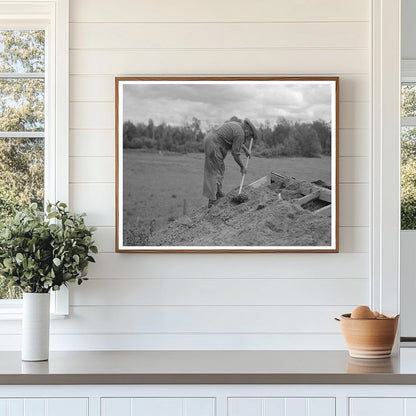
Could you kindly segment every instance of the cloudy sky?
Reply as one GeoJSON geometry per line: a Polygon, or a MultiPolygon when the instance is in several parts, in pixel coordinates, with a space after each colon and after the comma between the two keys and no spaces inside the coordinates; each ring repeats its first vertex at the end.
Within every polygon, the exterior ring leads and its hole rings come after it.
{"type": "Polygon", "coordinates": [[[142,84],[125,84],[123,88],[123,107],[124,121],[130,120],[134,123],[147,122],[151,117],[156,125],[163,122],[174,125],[180,125],[196,116],[201,121],[203,129],[223,122],[229,119],[234,115],[243,118],[247,117],[259,123],[263,123],[268,120],[273,124],[280,116],[292,121],[306,122],[321,119],[331,122],[331,86],[327,83],[275,83],[271,84],[237,83],[186,84],[182,83],[178,84],[150,84],[146,83],[142,84]]]}

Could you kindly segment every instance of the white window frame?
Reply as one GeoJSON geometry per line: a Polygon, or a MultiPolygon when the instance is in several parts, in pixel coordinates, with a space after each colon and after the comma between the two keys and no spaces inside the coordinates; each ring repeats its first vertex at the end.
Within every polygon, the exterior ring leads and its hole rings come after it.
{"type": "Polygon", "coordinates": [[[371,95],[372,101],[371,117],[372,121],[372,139],[371,194],[372,198],[371,209],[372,218],[371,253],[371,277],[370,304],[373,310],[378,310],[387,313],[399,313],[400,309],[400,152],[400,118],[401,52],[401,0],[372,0],[372,91],[371,95]]]}
{"type": "MultiPolygon", "coordinates": [[[[69,156],[68,152],[69,144],[69,6],[69,0],[0,0],[0,30],[30,30],[46,30],[45,57],[45,200],[53,202],[58,201],[69,202],[69,156]]],[[[69,314],[69,296],[67,288],[62,287],[60,291],[51,291],[51,313],[56,316],[63,316],[69,314]]],[[[0,319],[9,319],[21,316],[22,300],[0,300],[0,319]]]]}

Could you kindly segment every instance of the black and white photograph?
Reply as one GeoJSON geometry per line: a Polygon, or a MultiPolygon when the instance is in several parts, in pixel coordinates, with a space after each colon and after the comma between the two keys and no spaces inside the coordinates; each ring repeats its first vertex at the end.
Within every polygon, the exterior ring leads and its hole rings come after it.
{"type": "Polygon", "coordinates": [[[159,77],[117,77],[116,85],[116,250],[123,252],[338,252],[338,77],[159,77]]]}

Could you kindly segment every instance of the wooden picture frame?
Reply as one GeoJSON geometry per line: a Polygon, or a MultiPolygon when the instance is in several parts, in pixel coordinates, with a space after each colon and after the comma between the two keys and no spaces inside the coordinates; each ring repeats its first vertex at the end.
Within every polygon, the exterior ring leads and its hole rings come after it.
{"type": "Polygon", "coordinates": [[[171,253],[332,252],[339,252],[339,169],[338,165],[339,107],[339,77],[202,77],[115,77],[116,141],[116,252],[171,253]],[[253,137],[254,145],[250,153],[249,143],[253,137]],[[237,195],[243,181],[242,195],[237,195]]]}

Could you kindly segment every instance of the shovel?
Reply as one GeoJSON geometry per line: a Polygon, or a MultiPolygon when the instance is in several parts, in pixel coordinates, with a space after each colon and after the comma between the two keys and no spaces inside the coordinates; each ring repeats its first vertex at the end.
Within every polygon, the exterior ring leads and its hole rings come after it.
{"type": "MultiPolygon", "coordinates": [[[[238,194],[236,197],[232,198],[232,201],[236,203],[240,203],[244,202],[248,200],[248,196],[244,194],[241,194],[246,174],[245,172],[242,176],[241,184],[240,185],[238,194]]],[[[251,155],[252,146],[253,142],[253,138],[252,137],[250,143],[249,148],[249,152],[251,155]]],[[[247,158],[245,166],[245,170],[247,170],[248,165],[250,157],[247,157],[247,158]]]]}

